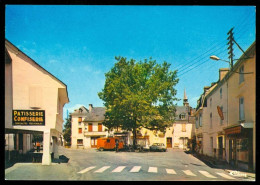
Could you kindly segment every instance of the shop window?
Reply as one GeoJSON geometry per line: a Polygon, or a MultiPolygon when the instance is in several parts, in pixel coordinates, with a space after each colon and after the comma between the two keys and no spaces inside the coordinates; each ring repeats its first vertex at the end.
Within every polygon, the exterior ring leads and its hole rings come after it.
{"type": "Polygon", "coordinates": [[[98,132],[102,132],[102,123],[98,123],[98,132]]]}
{"type": "Polygon", "coordinates": [[[42,107],[42,98],[43,100],[42,93],[42,88],[39,86],[30,86],[29,89],[29,104],[31,108],[38,108],[42,107]]]}
{"type": "Polygon", "coordinates": [[[243,75],[244,71],[244,66],[241,66],[239,69],[239,84],[243,82],[244,80],[244,73],[243,75]]]}
{"type": "Polygon", "coordinates": [[[77,145],[83,145],[83,139],[77,139],[77,145]]]}
{"type": "Polygon", "coordinates": [[[91,132],[92,132],[92,123],[89,123],[88,126],[88,131],[91,132]]]}
{"type": "Polygon", "coordinates": [[[237,145],[236,147],[237,149],[237,159],[242,162],[247,162],[245,163],[249,162],[248,144],[248,138],[243,138],[245,139],[237,139],[237,143],[236,141],[237,145]]]}
{"type": "Polygon", "coordinates": [[[82,128],[78,128],[78,133],[81,134],[82,132],[82,128]]]}
{"type": "Polygon", "coordinates": [[[242,97],[240,98],[239,99],[239,120],[245,120],[244,107],[244,98],[242,97]]]}

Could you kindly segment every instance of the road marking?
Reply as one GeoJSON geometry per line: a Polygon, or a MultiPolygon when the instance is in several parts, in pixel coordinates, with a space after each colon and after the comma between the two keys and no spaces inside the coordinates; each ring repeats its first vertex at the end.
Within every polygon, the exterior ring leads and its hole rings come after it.
{"type": "Polygon", "coordinates": [[[166,169],[167,173],[170,174],[176,174],[175,170],[173,169],[166,169]]]}
{"type": "Polygon", "coordinates": [[[141,168],[141,166],[135,166],[129,171],[132,172],[139,172],[141,168]]]}
{"type": "Polygon", "coordinates": [[[83,170],[82,170],[79,172],[77,172],[82,174],[91,170],[97,166],[92,166],[87,168],[83,170]]]}
{"type": "Polygon", "coordinates": [[[118,167],[111,172],[120,172],[127,166],[120,166],[118,167]]]}
{"type": "Polygon", "coordinates": [[[212,175],[206,171],[199,171],[200,173],[209,178],[218,178],[212,175]]]}
{"type": "Polygon", "coordinates": [[[197,176],[189,170],[181,170],[187,175],[192,176],[197,176]]]}
{"type": "Polygon", "coordinates": [[[109,166],[105,166],[95,171],[95,173],[101,173],[105,171],[107,169],[111,167],[109,166]]]}
{"type": "Polygon", "coordinates": [[[148,172],[155,173],[157,173],[157,167],[149,167],[148,172]]]}
{"type": "Polygon", "coordinates": [[[227,179],[236,179],[232,177],[223,173],[216,173],[219,175],[227,179]]]}

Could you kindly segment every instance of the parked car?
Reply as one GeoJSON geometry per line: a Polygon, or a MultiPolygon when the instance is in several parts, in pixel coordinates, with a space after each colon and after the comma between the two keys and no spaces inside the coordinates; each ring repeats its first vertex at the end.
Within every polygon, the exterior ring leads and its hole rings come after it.
{"type": "Polygon", "coordinates": [[[153,143],[150,147],[150,151],[161,151],[166,152],[166,150],[167,150],[165,145],[163,144],[165,143],[153,143]]]}

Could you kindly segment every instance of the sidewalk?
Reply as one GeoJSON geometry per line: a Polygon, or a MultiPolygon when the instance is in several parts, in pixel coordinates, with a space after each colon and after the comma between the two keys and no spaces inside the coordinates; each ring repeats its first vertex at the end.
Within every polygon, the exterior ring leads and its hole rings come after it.
{"type": "Polygon", "coordinates": [[[213,168],[223,169],[223,170],[227,171],[230,175],[238,177],[250,178],[254,178],[255,180],[255,173],[253,172],[245,171],[247,170],[238,169],[228,164],[227,162],[223,161],[219,161],[211,159],[208,157],[201,155],[199,155],[195,153],[191,153],[193,156],[197,158],[203,162],[207,165],[213,168]]]}

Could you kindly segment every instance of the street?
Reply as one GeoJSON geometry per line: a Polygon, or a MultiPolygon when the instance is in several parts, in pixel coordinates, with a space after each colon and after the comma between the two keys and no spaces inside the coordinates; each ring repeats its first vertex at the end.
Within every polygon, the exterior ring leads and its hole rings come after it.
{"type": "Polygon", "coordinates": [[[63,155],[70,159],[68,163],[54,163],[50,166],[42,166],[40,163],[18,164],[5,171],[5,179],[10,180],[90,180],[113,181],[239,181],[248,180],[241,177],[234,177],[222,169],[211,168],[190,154],[186,154],[183,150],[177,149],[168,149],[167,152],[120,152],[116,153],[115,151],[98,151],[95,149],[67,149],[59,146],[59,155],[63,155]]]}

